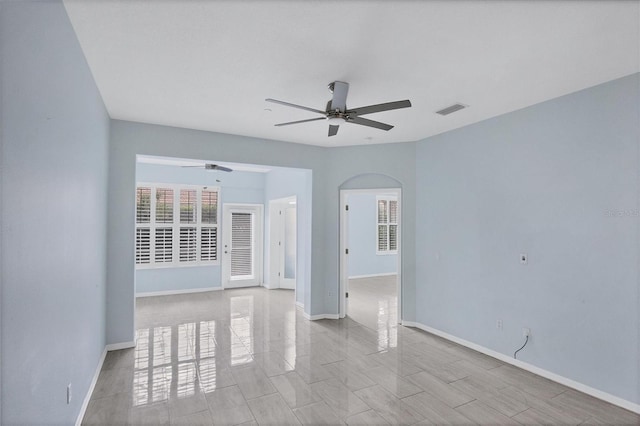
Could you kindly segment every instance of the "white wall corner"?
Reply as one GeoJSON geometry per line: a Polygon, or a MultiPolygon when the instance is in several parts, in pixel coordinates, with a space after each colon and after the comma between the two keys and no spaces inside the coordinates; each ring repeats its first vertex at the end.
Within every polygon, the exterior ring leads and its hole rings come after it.
{"type": "Polygon", "coordinates": [[[520,360],[515,359],[509,356],[457,337],[436,329],[417,322],[407,321],[403,321],[401,325],[417,328],[479,352],[504,362],[535,374],[594,397],[638,414],[640,414],[640,405],[584,384],[520,360]]]}

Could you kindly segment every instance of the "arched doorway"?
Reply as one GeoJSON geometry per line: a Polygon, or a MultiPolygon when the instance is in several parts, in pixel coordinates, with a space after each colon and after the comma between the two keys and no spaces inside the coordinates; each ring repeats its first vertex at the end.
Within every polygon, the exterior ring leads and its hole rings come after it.
{"type": "Polygon", "coordinates": [[[341,318],[347,316],[366,326],[377,329],[380,324],[394,326],[402,321],[402,184],[387,175],[373,174],[355,176],[344,182],[340,187],[339,274],[340,278],[339,291],[339,314],[341,318]]]}

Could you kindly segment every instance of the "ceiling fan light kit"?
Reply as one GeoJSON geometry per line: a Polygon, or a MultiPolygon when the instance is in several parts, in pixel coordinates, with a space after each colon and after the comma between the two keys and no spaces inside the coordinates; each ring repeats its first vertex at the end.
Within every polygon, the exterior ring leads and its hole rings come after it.
{"type": "Polygon", "coordinates": [[[349,88],[349,84],[345,82],[335,81],[328,85],[329,91],[333,94],[332,99],[328,102],[325,111],[294,104],[269,98],[265,101],[304,110],[324,115],[321,117],[275,124],[278,127],[315,121],[324,120],[326,119],[329,125],[328,136],[334,136],[338,133],[339,126],[345,123],[351,123],[375,128],[387,131],[393,128],[394,126],[372,120],[361,118],[362,115],[403,108],[411,107],[411,102],[407,100],[391,102],[373,105],[352,109],[347,109],[346,104],[346,100],[349,88]]]}

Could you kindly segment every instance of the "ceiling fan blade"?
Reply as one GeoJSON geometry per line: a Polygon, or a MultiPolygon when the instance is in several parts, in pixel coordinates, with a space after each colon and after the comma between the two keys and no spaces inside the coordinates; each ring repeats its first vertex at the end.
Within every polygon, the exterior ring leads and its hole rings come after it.
{"type": "Polygon", "coordinates": [[[233,171],[232,169],[219,165],[211,163],[206,163],[205,165],[205,169],[208,170],[215,170],[229,172],[233,171]]]}
{"type": "Polygon", "coordinates": [[[326,120],[326,118],[324,117],[318,117],[320,118],[315,118],[302,120],[290,122],[275,124],[275,126],[284,126],[289,125],[302,123],[321,120],[326,120]]]}
{"type": "Polygon", "coordinates": [[[330,125],[329,128],[328,135],[329,137],[334,136],[338,133],[339,126],[335,125],[330,125]]]}
{"type": "Polygon", "coordinates": [[[333,97],[331,103],[331,110],[333,111],[338,110],[345,113],[346,107],[346,100],[349,88],[349,84],[344,82],[334,81],[336,82],[331,83],[333,86],[333,97]]]}
{"type": "Polygon", "coordinates": [[[404,108],[412,106],[410,100],[405,100],[401,101],[391,102],[386,103],[373,105],[357,108],[352,109],[346,112],[348,113],[352,113],[359,116],[367,114],[397,109],[404,108]]]}
{"type": "Polygon", "coordinates": [[[379,122],[359,117],[353,117],[355,118],[351,118],[346,122],[362,125],[376,128],[387,131],[393,128],[394,126],[379,122]]]}
{"type": "Polygon", "coordinates": [[[206,166],[204,165],[190,165],[186,166],[184,165],[179,167],[186,168],[203,168],[206,166]]]}
{"type": "Polygon", "coordinates": [[[325,115],[327,113],[324,111],[298,105],[286,102],[273,99],[269,98],[268,97],[265,101],[283,105],[296,108],[305,110],[325,115]]]}

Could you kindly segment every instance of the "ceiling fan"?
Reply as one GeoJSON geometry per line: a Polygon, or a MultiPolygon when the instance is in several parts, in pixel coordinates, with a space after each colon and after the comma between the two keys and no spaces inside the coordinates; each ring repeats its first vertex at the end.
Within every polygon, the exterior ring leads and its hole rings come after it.
{"type": "Polygon", "coordinates": [[[321,120],[327,120],[329,124],[328,137],[336,135],[341,124],[346,123],[358,124],[387,131],[395,126],[367,119],[360,117],[363,115],[402,108],[411,107],[411,102],[407,100],[386,103],[366,106],[352,109],[347,109],[346,104],[346,100],[349,88],[349,84],[345,82],[335,81],[328,85],[329,90],[333,95],[332,99],[328,102],[325,111],[298,105],[269,98],[265,99],[266,101],[309,111],[324,115],[322,117],[283,123],[275,124],[275,126],[283,126],[321,120]]]}
{"type": "Polygon", "coordinates": [[[216,170],[226,172],[230,172],[234,171],[230,168],[210,163],[206,163],[203,165],[183,166],[181,167],[190,168],[203,168],[207,170],[216,170]]]}

